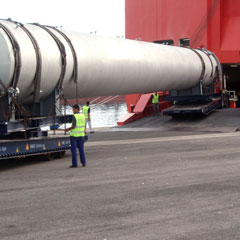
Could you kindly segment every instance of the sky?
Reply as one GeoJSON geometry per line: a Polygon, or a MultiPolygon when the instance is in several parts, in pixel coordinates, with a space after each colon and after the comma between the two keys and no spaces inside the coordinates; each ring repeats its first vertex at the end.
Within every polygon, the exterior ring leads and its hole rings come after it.
{"type": "Polygon", "coordinates": [[[5,19],[10,18],[15,21],[23,23],[38,23],[44,25],[56,26],[63,29],[85,33],[90,33],[99,35],[116,37],[120,36],[121,37],[125,35],[125,0],[37,0],[0,0],[1,10],[0,15],[0,19],[5,19]]]}

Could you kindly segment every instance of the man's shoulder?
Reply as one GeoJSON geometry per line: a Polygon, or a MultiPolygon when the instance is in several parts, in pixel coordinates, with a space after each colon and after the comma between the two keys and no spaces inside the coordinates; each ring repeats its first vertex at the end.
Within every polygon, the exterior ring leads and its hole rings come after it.
{"type": "Polygon", "coordinates": [[[79,117],[84,114],[79,112],[77,114],[76,112],[73,116],[75,117],[73,118],[79,117]]]}
{"type": "Polygon", "coordinates": [[[79,118],[84,118],[85,120],[85,117],[83,113],[78,113],[74,114],[73,122],[74,121],[76,121],[76,117],[79,118]]]}

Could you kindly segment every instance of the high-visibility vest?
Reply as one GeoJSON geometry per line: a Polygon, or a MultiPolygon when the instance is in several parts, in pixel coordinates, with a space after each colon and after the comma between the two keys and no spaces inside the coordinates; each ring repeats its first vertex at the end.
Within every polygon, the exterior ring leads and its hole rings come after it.
{"type": "Polygon", "coordinates": [[[159,103],[159,94],[153,94],[152,103],[159,103]]]}
{"type": "Polygon", "coordinates": [[[76,113],[75,115],[74,113],[74,116],[76,120],[76,126],[75,128],[70,130],[70,136],[77,137],[81,137],[85,136],[85,119],[84,115],[80,113],[76,113]]]}
{"type": "Polygon", "coordinates": [[[88,118],[88,111],[90,107],[88,106],[83,106],[83,114],[85,118],[88,118]]]}
{"type": "Polygon", "coordinates": [[[230,101],[234,101],[237,102],[238,101],[238,97],[236,95],[232,98],[229,98],[230,101]]]}

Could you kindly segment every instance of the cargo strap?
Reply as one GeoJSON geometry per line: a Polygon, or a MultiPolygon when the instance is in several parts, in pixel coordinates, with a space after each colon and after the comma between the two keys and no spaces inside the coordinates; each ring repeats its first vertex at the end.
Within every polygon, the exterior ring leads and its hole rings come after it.
{"type": "MultiPolygon", "coordinates": [[[[13,75],[12,82],[11,86],[15,89],[16,89],[18,82],[20,74],[21,64],[21,54],[19,45],[17,41],[12,33],[4,24],[0,23],[0,28],[4,29],[3,30],[7,35],[12,45],[14,54],[15,62],[14,74],[13,75]]],[[[11,21],[9,20],[9,22],[13,22],[11,21]]]]}
{"type": "Polygon", "coordinates": [[[204,61],[202,57],[195,49],[189,48],[189,50],[191,50],[197,54],[200,59],[202,65],[202,69],[201,74],[199,78],[200,83],[203,85],[204,84],[203,80],[205,72],[206,67],[204,61]]]}
{"type": "Polygon", "coordinates": [[[71,41],[67,35],[58,29],[50,26],[47,27],[52,28],[60,34],[67,42],[71,50],[73,57],[73,67],[74,65],[73,69],[72,78],[75,83],[77,82],[78,68],[78,64],[77,55],[73,45],[71,41]]]}
{"type": "MultiPolygon", "coordinates": [[[[30,122],[31,113],[25,109],[21,103],[20,103],[16,97],[13,97],[11,100],[10,109],[8,111],[8,115],[6,115],[4,110],[3,109],[3,105],[2,100],[3,98],[2,91],[0,88],[0,111],[6,123],[7,122],[8,122],[11,117],[13,104],[16,108],[17,108],[20,114],[21,115],[23,116],[24,124],[24,128],[26,129],[26,127],[30,122]]],[[[0,84],[5,91],[6,93],[8,90],[7,88],[0,79],[0,84]]],[[[26,131],[24,132],[24,136],[26,139],[26,131]]]]}
{"type": "MultiPolygon", "coordinates": [[[[61,56],[61,61],[62,65],[61,68],[61,72],[58,83],[59,88],[63,88],[62,87],[63,80],[66,72],[66,67],[67,63],[66,58],[66,53],[64,45],[61,41],[53,32],[48,29],[48,26],[44,26],[37,23],[33,23],[33,25],[35,25],[43,29],[47,32],[48,32],[50,36],[54,39],[59,49],[61,56]]],[[[54,29],[56,30],[55,27],[54,29]]]]}
{"type": "Polygon", "coordinates": [[[212,56],[211,52],[210,52],[206,49],[199,49],[206,54],[210,61],[212,69],[211,67],[212,72],[211,70],[211,75],[209,76],[213,77],[213,63],[210,57],[211,56],[212,56]]]}
{"type": "Polygon", "coordinates": [[[40,101],[40,91],[41,79],[42,61],[40,48],[37,41],[32,34],[22,23],[14,22],[17,26],[21,27],[23,31],[27,34],[33,45],[36,55],[36,69],[34,77],[34,86],[33,101],[36,103],[40,101]]]}
{"type": "Polygon", "coordinates": [[[50,26],[47,27],[52,28],[56,30],[67,42],[71,50],[73,57],[73,67],[72,80],[75,82],[76,86],[76,104],[78,104],[78,80],[77,82],[78,74],[78,61],[76,52],[74,47],[71,41],[67,35],[58,29],[50,26]]]}

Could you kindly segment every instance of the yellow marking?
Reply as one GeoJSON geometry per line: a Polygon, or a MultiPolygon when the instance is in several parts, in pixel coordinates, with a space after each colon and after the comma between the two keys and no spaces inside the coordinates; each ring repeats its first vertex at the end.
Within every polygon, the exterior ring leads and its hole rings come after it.
{"type": "Polygon", "coordinates": [[[46,148],[44,144],[43,145],[43,150],[46,150],[46,148]]]}
{"type": "Polygon", "coordinates": [[[58,142],[58,147],[62,146],[61,145],[61,142],[59,140],[58,142]]]}
{"type": "Polygon", "coordinates": [[[19,148],[17,146],[16,153],[19,153],[19,148]]]}
{"type": "Polygon", "coordinates": [[[29,150],[29,145],[27,144],[26,146],[26,150],[29,150]]]}

